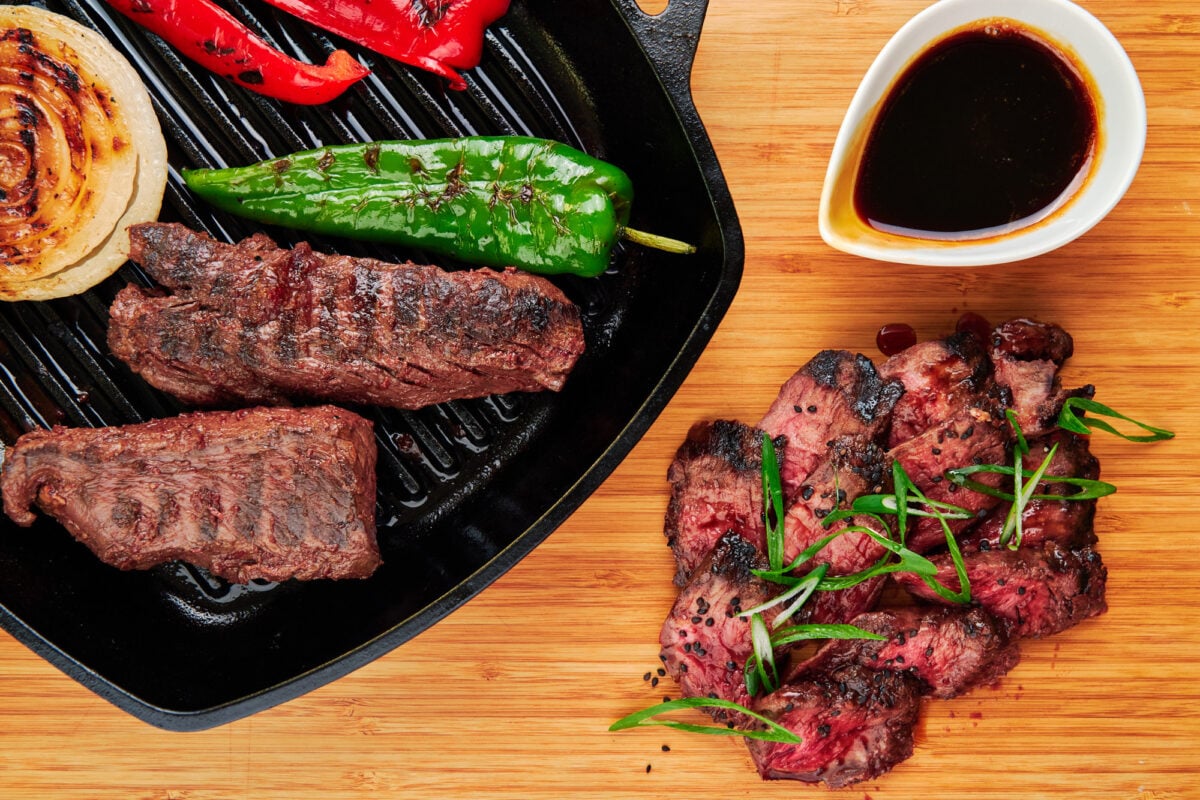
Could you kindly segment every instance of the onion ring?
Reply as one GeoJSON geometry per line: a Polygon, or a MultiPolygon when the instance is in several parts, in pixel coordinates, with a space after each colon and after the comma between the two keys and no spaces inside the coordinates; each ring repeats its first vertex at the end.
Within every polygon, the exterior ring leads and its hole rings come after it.
{"type": "Polygon", "coordinates": [[[128,225],[157,218],[167,177],[166,146],[148,94],[132,65],[99,34],[60,15],[30,6],[0,7],[0,300],[47,299],[81,293],[110,275],[128,259],[128,225]]]}

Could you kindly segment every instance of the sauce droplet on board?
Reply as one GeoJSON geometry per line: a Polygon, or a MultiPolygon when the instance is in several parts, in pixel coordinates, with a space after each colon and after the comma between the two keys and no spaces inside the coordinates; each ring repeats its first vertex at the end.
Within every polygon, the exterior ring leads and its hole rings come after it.
{"type": "Polygon", "coordinates": [[[868,226],[884,232],[921,238],[946,239],[979,238],[997,235],[1032,224],[1063,204],[1087,176],[1097,140],[1097,114],[1086,80],[1066,58],[1042,40],[1011,21],[995,21],[955,33],[929,47],[900,76],[882,106],[869,134],[854,189],[854,211],[868,226]]]}
{"type": "Polygon", "coordinates": [[[876,336],[876,343],[881,353],[890,357],[916,344],[917,338],[913,327],[904,323],[890,323],[881,327],[876,336]]]}

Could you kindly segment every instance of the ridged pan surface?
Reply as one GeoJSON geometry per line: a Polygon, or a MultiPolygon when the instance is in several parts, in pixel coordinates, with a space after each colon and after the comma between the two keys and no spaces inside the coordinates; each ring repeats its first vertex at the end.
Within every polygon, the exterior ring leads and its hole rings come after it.
{"type": "MultiPolygon", "coordinates": [[[[569,515],[624,457],[683,380],[734,296],[744,260],[740,229],[713,152],[690,100],[688,77],[707,3],[676,0],[657,18],[643,15],[632,0],[515,0],[509,14],[488,30],[482,65],[468,72],[466,92],[450,92],[440,80],[351,45],[255,0],[221,0],[220,4],[281,49],[307,61],[321,61],[334,47],[349,49],[374,72],[331,105],[297,108],[261,98],[199,68],[98,0],[53,0],[45,6],[96,29],[125,53],[148,85],[167,139],[172,169],[161,216],[234,242],[263,228],[215,211],[189,195],[179,176],[180,168],[240,165],[329,143],[484,134],[522,134],[558,139],[618,165],[631,174],[636,192],[631,226],[699,244],[699,253],[685,258],[622,245],[609,272],[596,279],[554,278],[583,311],[587,350],[562,392],[500,396],[407,412],[369,407],[355,409],[374,420],[380,453],[377,517],[384,565],[367,581],[230,585],[189,566],[174,563],[143,572],[123,572],[103,564],[48,517],[25,530],[0,517],[0,624],[87,687],[147,722],[170,729],[197,729],[227,722],[302,694],[379,656],[441,619],[517,562],[569,515]]],[[[86,295],[45,303],[0,304],[0,436],[7,445],[33,427],[124,425],[180,412],[183,406],[145,384],[107,351],[107,305],[126,283],[151,283],[133,264],[128,266],[86,295]]],[[[461,266],[415,252],[266,229],[283,246],[307,239],[319,250],[461,266]]]]}

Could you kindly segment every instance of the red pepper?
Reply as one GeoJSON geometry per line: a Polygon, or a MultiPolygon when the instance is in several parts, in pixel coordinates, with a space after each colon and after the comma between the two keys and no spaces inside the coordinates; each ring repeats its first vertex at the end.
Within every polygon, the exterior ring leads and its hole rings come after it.
{"type": "Polygon", "coordinates": [[[345,51],[338,50],[330,54],[325,65],[314,65],[296,60],[270,46],[230,14],[207,0],[107,0],[113,8],[164,39],[201,66],[259,94],[296,104],[318,104],[328,102],[341,94],[352,84],[369,74],[369,70],[345,51]]]}
{"type": "Polygon", "coordinates": [[[463,90],[466,82],[451,68],[468,69],[476,67],[481,59],[484,30],[507,12],[510,0],[266,0],[271,4],[317,26],[398,61],[425,69],[447,79],[452,89],[463,90]]]}

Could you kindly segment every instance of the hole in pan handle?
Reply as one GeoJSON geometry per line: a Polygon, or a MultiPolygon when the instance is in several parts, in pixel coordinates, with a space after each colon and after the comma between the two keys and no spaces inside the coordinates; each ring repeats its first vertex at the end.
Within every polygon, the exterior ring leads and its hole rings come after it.
{"type": "Polygon", "coordinates": [[[674,97],[686,97],[690,95],[690,75],[708,5],[708,0],[670,0],[666,8],[656,15],[648,15],[639,6],[637,0],[612,0],[624,16],[662,80],[674,97]]]}

